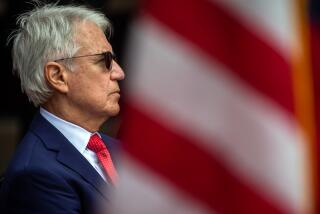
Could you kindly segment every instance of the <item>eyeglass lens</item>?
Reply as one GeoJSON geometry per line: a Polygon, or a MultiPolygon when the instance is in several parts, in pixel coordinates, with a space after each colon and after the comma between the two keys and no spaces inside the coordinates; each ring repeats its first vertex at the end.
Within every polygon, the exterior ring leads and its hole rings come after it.
{"type": "Polygon", "coordinates": [[[107,52],[104,54],[106,67],[109,71],[110,70],[112,69],[112,62],[115,58],[115,57],[111,52],[107,52]]]}

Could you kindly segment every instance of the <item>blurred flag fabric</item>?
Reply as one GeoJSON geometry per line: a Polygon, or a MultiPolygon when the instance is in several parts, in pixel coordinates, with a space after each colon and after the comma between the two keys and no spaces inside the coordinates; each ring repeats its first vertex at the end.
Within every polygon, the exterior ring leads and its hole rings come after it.
{"type": "Polygon", "coordinates": [[[112,213],[149,214],[256,213],[315,213],[316,179],[316,156],[314,151],[316,139],[314,91],[309,54],[307,2],[289,0],[149,0],[141,3],[141,11],[132,26],[128,51],[127,75],[121,134],[125,152],[120,173],[121,180],[113,198],[112,213]]]}
{"type": "Polygon", "coordinates": [[[316,184],[314,188],[315,194],[315,213],[320,213],[320,187],[319,183],[320,173],[320,156],[319,158],[320,150],[320,1],[316,0],[312,0],[309,4],[310,24],[309,29],[310,36],[309,37],[310,44],[311,62],[313,75],[314,97],[315,102],[315,106],[316,112],[315,110],[316,130],[316,144],[313,148],[316,154],[317,154],[316,158],[316,162],[317,172],[314,179],[316,184]]]}

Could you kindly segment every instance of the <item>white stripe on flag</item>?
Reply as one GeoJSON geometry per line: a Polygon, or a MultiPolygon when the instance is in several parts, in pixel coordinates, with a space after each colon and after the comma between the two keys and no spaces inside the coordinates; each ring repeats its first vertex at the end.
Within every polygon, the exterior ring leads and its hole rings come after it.
{"type": "Polygon", "coordinates": [[[268,41],[268,44],[273,46],[274,49],[279,51],[286,59],[290,60],[292,52],[293,45],[297,45],[296,23],[295,23],[297,15],[295,5],[295,0],[270,0],[266,1],[262,0],[210,0],[211,2],[216,3],[225,8],[243,23],[254,33],[265,41],[268,41]]]}
{"type": "Polygon", "coordinates": [[[165,182],[158,175],[154,174],[149,170],[144,168],[128,156],[122,161],[122,167],[119,171],[119,177],[121,178],[118,189],[113,193],[110,205],[108,203],[108,213],[120,214],[162,214],[166,213],[179,214],[208,214],[213,212],[207,208],[202,203],[201,205],[196,201],[186,196],[187,195],[175,190],[175,186],[165,182]]]}

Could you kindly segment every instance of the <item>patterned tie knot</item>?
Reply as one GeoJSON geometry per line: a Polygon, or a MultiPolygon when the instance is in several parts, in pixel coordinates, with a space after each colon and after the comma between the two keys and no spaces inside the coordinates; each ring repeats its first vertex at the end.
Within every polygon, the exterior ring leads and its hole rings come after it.
{"type": "Polygon", "coordinates": [[[87,148],[91,150],[96,153],[98,153],[106,149],[106,147],[101,138],[96,134],[95,134],[90,137],[89,142],[87,146],[87,148]]]}

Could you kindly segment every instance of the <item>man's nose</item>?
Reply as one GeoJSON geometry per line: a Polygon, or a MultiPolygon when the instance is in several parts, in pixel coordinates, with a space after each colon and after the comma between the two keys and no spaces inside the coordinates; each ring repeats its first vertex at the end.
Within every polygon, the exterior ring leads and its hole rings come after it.
{"type": "Polygon", "coordinates": [[[125,78],[125,74],[124,72],[118,63],[114,61],[113,64],[113,66],[111,72],[111,79],[114,80],[123,80],[125,78]]]}

